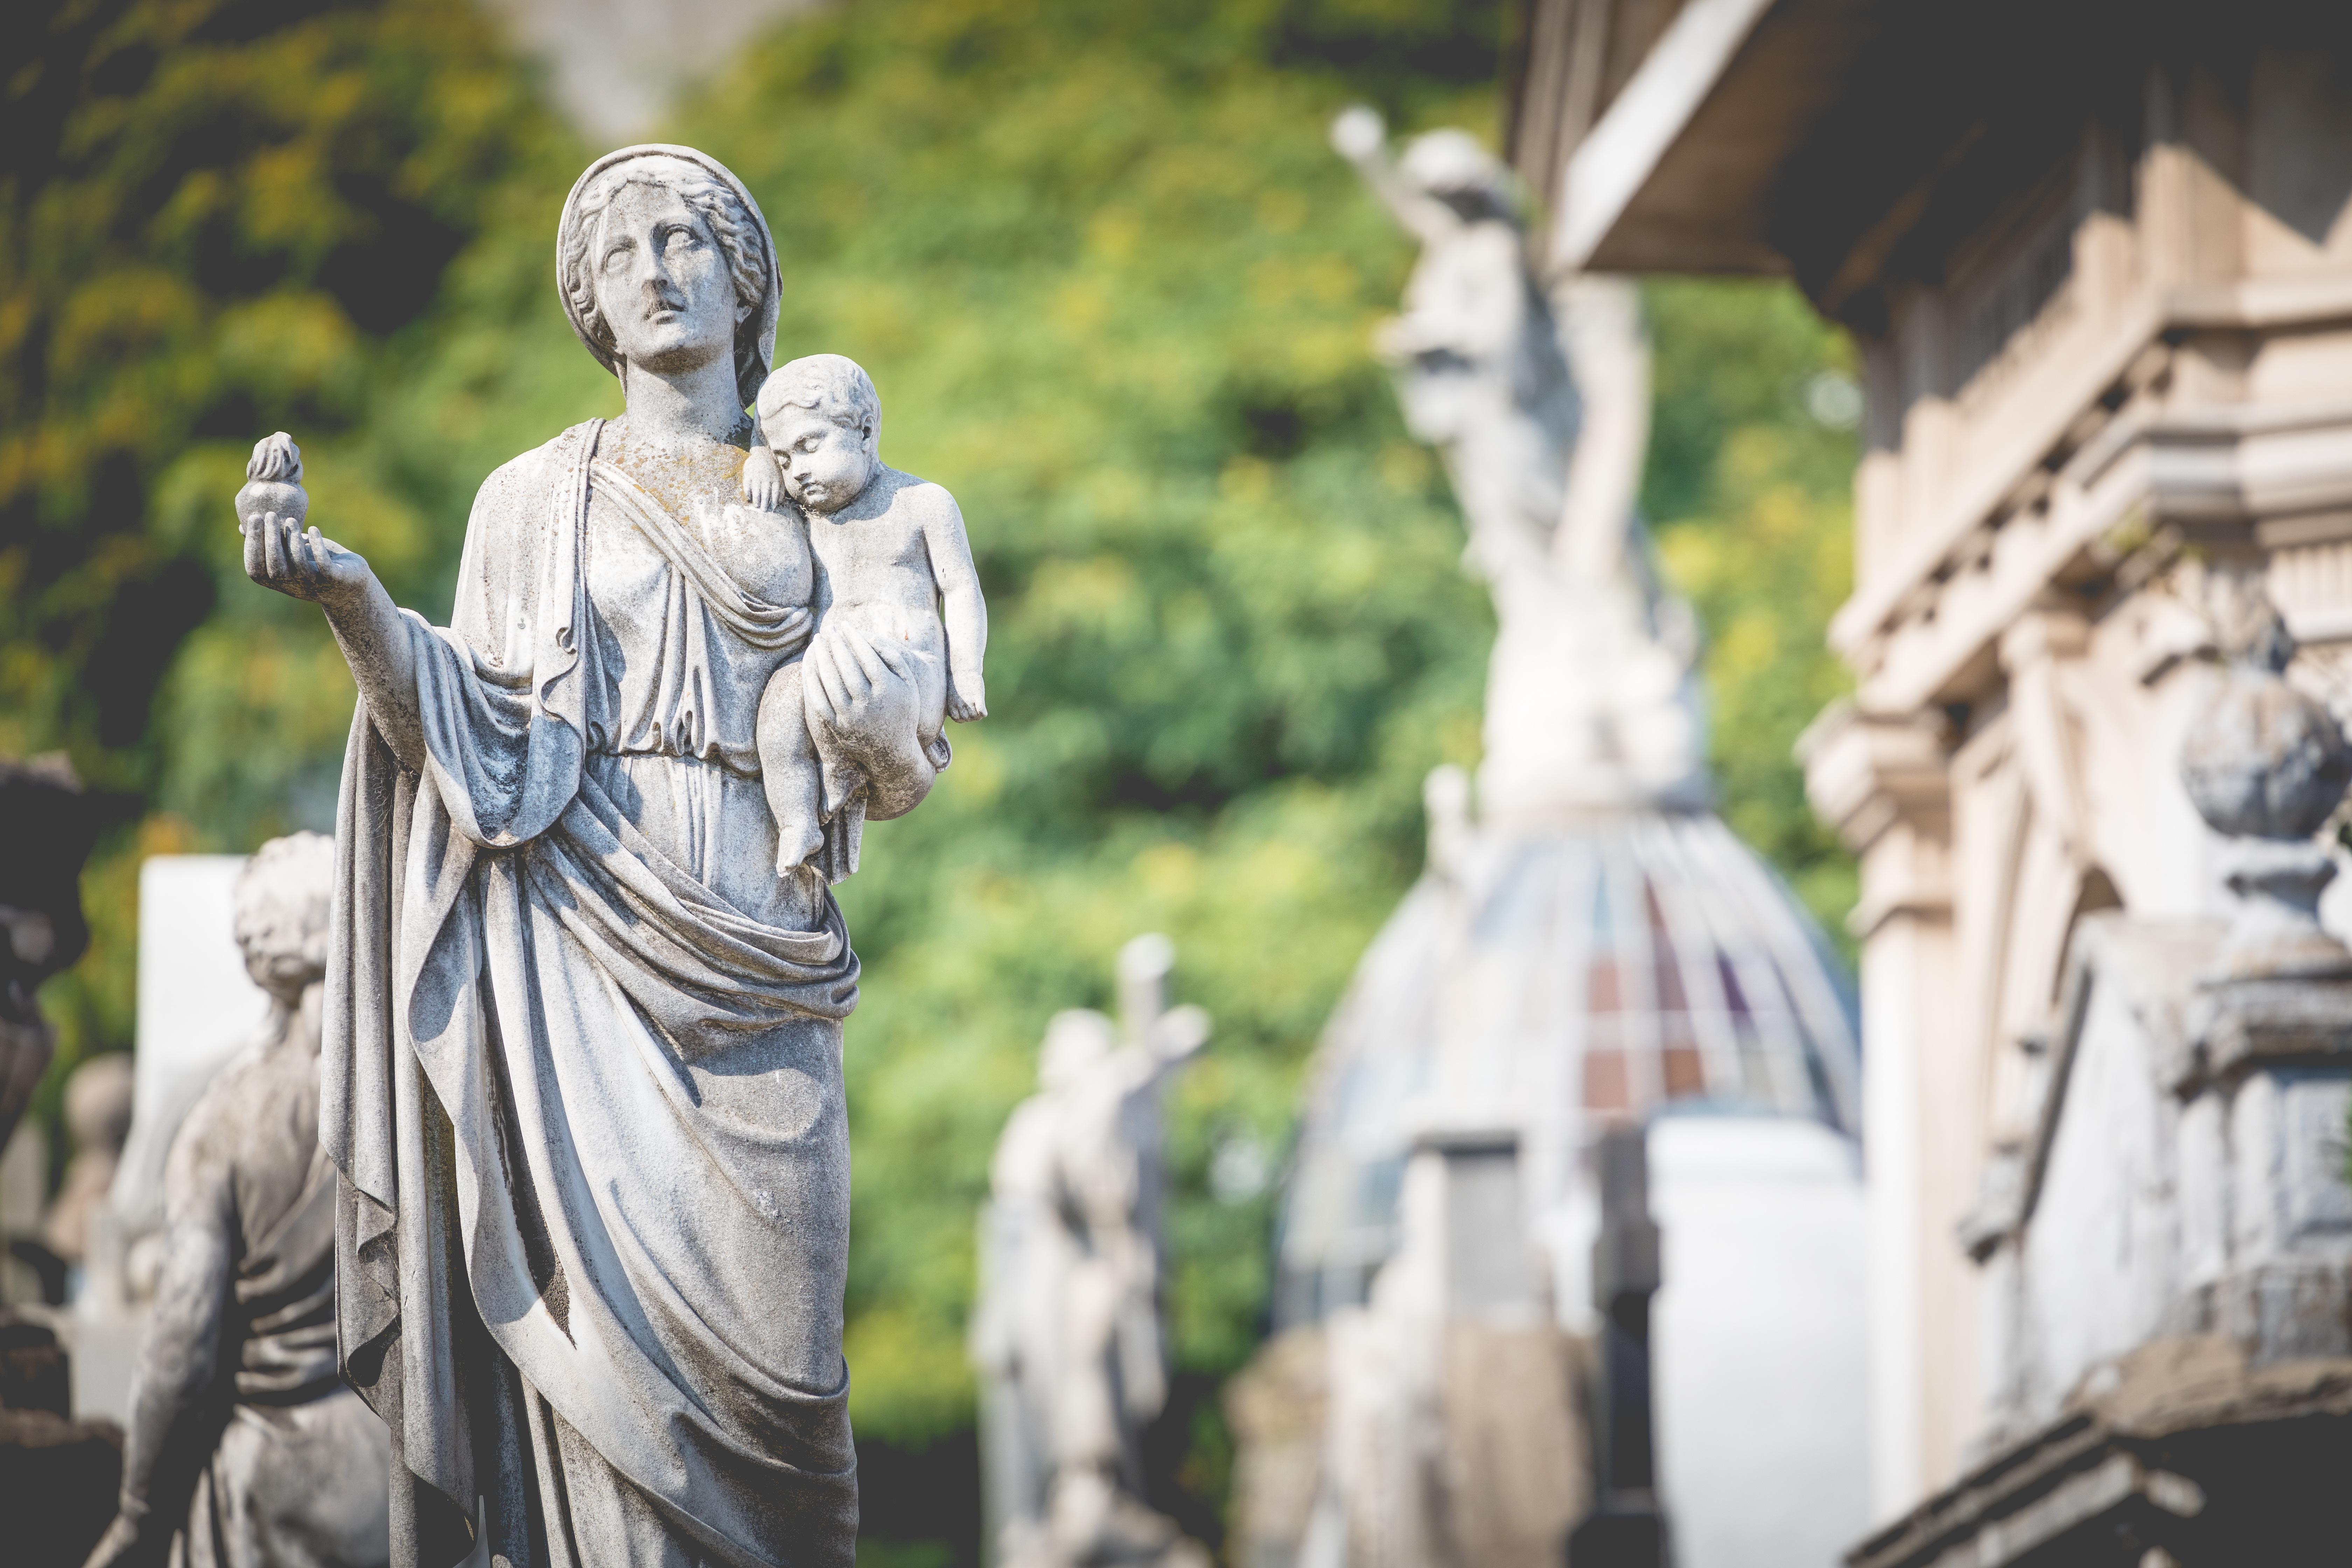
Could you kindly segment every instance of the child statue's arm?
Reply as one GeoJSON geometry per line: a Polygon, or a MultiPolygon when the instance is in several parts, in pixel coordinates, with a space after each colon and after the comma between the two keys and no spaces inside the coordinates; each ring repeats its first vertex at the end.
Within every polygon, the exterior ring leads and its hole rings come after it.
{"type": "Polygon", "coordinates": [[[752,446],[747,454],[741,475],[741,487],[745,501],[752,507],[766,510],[776,510],[782,506],[784,495],[781,468],[758,421],[753,420],[752,446]]]}
{"type": "Polygon", "coordinates": [[[951,495],[940,489],[939,504],[926,519],[925,532],[933,574],[940,593],[948,651],[948,716],[967,723],[987,716],[983,663],[987,635],[987,611],[962,520],[951,495]]]}

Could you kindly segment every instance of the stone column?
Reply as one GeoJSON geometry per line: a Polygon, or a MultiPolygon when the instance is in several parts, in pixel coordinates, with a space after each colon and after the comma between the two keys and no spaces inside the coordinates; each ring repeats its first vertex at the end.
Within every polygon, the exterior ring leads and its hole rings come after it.
{"type": "Polygon", "coordinates": [[[1880,1515],[1893,1514],[1915,1500],[1948,1462],[1941,1438],[1969,1369],[1928,1354],[1931,1314],[1971,1288],[1958,1249],[1948,1244],[1937,1195],[1965,1184],[1969,1152],[1937,1119],[1945,1073],[1965,1070],[1950,883],[1951,831],[1948,747],[1938,727],[1926,721],[1882,718],[1840,708],[1824,716],[1801,742],[1811,804],[1862,858],[1862,899],[1851,921],[1860,940],[1871,1322],[1873,1500],[1880,1515]]]}

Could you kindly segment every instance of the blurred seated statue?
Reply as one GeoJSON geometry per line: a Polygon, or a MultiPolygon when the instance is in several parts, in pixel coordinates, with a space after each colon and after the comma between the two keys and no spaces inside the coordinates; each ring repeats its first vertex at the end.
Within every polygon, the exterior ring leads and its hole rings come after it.
{"type": "Polygon", "coordinates": [[[261,1034],[210,1086],[184,1121],[170,1152],[163,1261],[153,1314],[142,1345],[135,1377],[120,1511],[89,1564],[165,1563],[176,1568],[376,1568],[390,1562],[390,1445],[384,1424],[340,1380],[335,1333],[335,1172],[318,1142],[320,1023],[334,874],[333,841],[307,832],[265,844],[237,881],[234,926],[250,973],[274,1002],[261,1034]]]}
{"type": "Polygon", "coordinates": [[[75,1150],[57,1195],[44,1218],[43,1239],[51,1253],[68,1265],[80,1264],[87,1256],[92,1217],[109,1194],[129,1132],[133,1100],[133,1072],[130,1054],[114,1050],[81,1062],[65,1082],[64,1121],[75,1150]]]}
{"type": "Polygon", "coordinates": [[[1123,1030],[1099,1012],[1070,1009],[1053,1017],[1041,1052],[1040,1091],[1015,1110],[1002,1136],[992,1168],[992,1197],[983,1216],[982,1300],[973,1317],[973,1353],[985,1386],[985,1478],[995,1559],[1002,1568],[1064,1568],[1107,1563],[1206,1563],[1205,1554],[1144,1500],[1141,1435],[1166,1400],[1160,1287],[1164,1173],[1160,1096],[1167,1077],[1206,1041],[1209,1020],[1199,1008],[1163,1009],[1173,949],[1163,936],[1134,940],[1120,954],[1123,1030]]]}

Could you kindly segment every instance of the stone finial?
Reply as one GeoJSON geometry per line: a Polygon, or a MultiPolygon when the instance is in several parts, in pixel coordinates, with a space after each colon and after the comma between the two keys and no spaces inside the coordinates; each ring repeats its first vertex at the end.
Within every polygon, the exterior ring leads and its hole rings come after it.
{"type": "Polygon", "coordinates": [[[2295,652],[2293,639],[2259,586],[2248,579],[2226,579],[2217,584],[2210,615],[2226,662],[2219,689],[2185,736],[2180,765],[2183,786],[2204,821],[2231,840],[2225,859],[2225,881],[2239,902],[2224,951],[2223,978],[2307,976],[2352,973],[2352,952],[2320,928],[2317,900],[2336,873],[2331,852],[2312,837],[2328,821],[2352,779],[2352,748],[2326,706],[2291,684],[2283,673],[2295,652]]]}

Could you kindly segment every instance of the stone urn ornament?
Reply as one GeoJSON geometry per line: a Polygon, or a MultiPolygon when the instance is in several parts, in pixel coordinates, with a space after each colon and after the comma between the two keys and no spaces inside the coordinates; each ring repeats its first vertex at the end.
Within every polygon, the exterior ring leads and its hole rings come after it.
{"type": "Polygon", "coordinates": [[[2223,858],[2224,881],[2238,900],[2216,980],[2352,975],[2352,952],[2319,926],[2317,900],[2337,871],[2330,847],[2315,837],[2331,817],[2352,778],[2352,749],[2327,707],[2289,682],[2284,673],[2296,650],[2293,638],[2258,585],[2232,582],[2219,593],[2215,630],[2226,661],[2219,688],[2184,738],[2180,766],[2183,785],[2200,817],[2229,839],[2223,858]]]}

